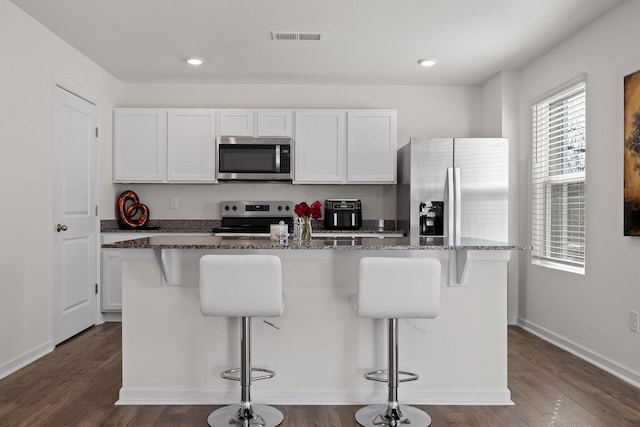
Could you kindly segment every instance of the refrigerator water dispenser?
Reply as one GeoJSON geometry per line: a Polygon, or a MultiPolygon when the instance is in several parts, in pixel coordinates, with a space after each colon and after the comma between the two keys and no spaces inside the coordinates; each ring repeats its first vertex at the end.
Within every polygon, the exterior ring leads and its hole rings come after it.
{"type": "Polygon", "coordinates": [[[419,214],[420,236],[444,236],[444,201],[421,201],[419,209],[419,214]]]}

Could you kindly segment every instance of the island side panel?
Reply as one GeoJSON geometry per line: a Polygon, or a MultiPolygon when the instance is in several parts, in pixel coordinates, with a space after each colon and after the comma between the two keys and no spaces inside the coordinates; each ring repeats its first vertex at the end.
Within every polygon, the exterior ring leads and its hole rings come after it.
{"type": "MultiPolygon", "coordinates": [[[[510,397],[507,386],[506,261],[469,262],[469,287],[449,287],[446,282],[447,262],[440,251],[303,251],[273,250],[282,260],[286,301],[284,317],[267,319],[282,328],[277,331],[256,318],[253,323],[253,365],[277,370],[274,379],[253,383],[253,400],[277,404],[358,404],[385,401],[386,391],[384,384],[363,380],[363,372],[386,368],[386,321],[356,318],[348,297],[357,292],[358,263],[361,256],[436,256],[441,259],[443,269],[441,311],[437,319],[412,321],[426,331],[425,335],[401,320],[400,327],[400,369],[420,373],[420,381],[401,384],[400,398],[405,403],[508,404],[510,397]]],[[[199,403],[206,404],[224,404],[238,401],[238,383],[220,379],[219,372],[239,365],[239,323],[237,319],[203,317],[200,313],[198,289],[198,259],[206,253],[235,253],[231,251],[184,250],[181,254],[182,286],[162,286],[159,256],[152,250],[136,249],[123,259],[123,384],[119,404],[199,403]]]]}

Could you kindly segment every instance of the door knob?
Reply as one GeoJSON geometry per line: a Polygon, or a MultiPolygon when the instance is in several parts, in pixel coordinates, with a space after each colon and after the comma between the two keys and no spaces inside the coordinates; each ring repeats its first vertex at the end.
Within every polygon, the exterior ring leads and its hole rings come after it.
{"type": "Polygon", "coordinates": [[[57,232],[65,231],[69,228],[65,225],[59,224],[57,224],[56,229],[57,232]]]}

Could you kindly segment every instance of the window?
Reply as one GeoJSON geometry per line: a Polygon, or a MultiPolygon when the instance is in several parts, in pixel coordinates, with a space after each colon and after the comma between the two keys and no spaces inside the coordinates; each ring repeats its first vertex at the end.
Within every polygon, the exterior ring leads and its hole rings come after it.
{"type": "Polygon", "coordinates": [[[534,263],[575,272],[584,273],[585,259],[585,177],[586,161],[585,108],[585,82],[583,76],[534,101],[532,108],[532,236],[533,250],[532,254],[534,263]]]}

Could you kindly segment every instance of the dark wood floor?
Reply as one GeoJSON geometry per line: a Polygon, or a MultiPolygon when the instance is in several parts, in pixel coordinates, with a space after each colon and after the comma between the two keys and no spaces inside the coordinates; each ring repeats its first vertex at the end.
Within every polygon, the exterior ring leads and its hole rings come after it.
{"type": "MultiPolygon", "coordinates": [[[[206,426],[206,417],[215,406],[114,406],[121,383],[121,327],[118,322],[92,328],[57,347],[55,351],[0,381],[0,426],[206,426]]],[[[640,390],[516,327],[509,329],[509,386],[516,406],[422,406],[433,418],[433,426],[608,426],[640,426],[640,390]]],[[[357,406],[279,406],[286,418],[281,427],[327,427],[356,426],[353,417],[357,406]]]]}

